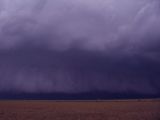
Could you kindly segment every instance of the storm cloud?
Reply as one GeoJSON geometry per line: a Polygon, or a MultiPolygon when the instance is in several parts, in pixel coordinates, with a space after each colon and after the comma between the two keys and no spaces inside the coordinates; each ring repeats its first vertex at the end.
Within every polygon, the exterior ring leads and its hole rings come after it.
{"type": "Polygon", "coordinates": [[[150,94],[160,94],[160,73],[159,75],[160,67],[160,2],[157,0],[98,0],[30,0],[1,0],[0,3],[0,91],[40,92],[64,92],[68,93],[81,92],[96,90],[120,93],[132,91],[131,92],[150,94]]]}

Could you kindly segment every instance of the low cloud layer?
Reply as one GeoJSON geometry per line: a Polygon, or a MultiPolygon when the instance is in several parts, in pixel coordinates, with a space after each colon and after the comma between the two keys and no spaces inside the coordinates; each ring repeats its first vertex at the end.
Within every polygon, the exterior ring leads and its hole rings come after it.
{"type": "Polygon", "coordinates": [[[69,93],[90,91],[95,90],[100,90],[112,92],[130,92],[156,94],[160,93],[160,77],[159,73],[160,69],[160,4],[159,0],[122,0],[120,1],[114,0],[49,0],[1,0],[0,3],[0,91],[6,91],[35,92],[65,92],[69,93]]]}

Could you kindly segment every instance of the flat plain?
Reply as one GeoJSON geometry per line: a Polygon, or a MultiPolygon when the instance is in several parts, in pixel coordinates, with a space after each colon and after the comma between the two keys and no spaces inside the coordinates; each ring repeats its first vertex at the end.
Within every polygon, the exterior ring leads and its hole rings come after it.
{"type": "Polygon", "coordinates": [[[160,100],[117,100],[110,101],[112,100],[106,101],[52,101],[30,100],[25,100],[17,101],[5,100],[1,101],[0,102],[0,120],[160,120],[160,100]]]}

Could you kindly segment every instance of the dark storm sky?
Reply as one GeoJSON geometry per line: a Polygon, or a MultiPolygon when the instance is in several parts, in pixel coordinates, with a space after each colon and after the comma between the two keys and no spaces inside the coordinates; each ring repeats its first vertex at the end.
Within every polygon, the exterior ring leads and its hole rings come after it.
{"type": "Polygon", "coordinates": [[[75,93],[91,91],[95,90],[119,93],[127,92],[129,91],[139,93],[156,94],[160,94],[160,4],[159,0],[0,0],[0,92],[11,91],[33,93],[43,92],[45,93],[56,92],[75,93]]]}

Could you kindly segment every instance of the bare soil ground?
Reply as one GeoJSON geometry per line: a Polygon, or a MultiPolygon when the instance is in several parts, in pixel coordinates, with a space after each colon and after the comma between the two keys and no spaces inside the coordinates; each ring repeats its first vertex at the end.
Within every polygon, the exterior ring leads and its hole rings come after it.
{"type": "Polygon", "coordinates": [[[160,120],[160,100],[124,100],[120,101],[67,101],[69,102],[63,101],[0,101],[0,120],[160,120]]]}

